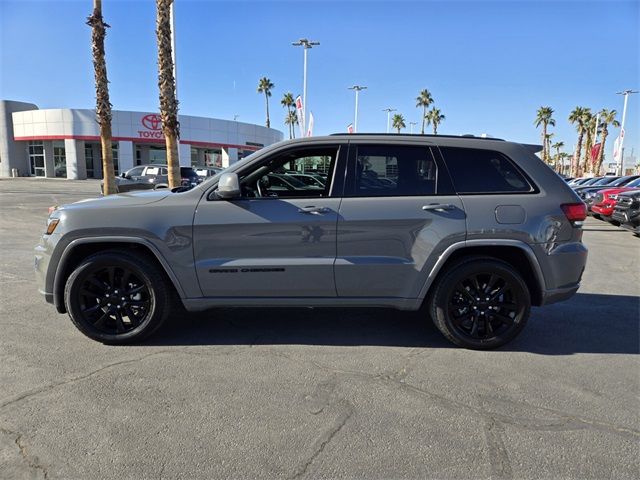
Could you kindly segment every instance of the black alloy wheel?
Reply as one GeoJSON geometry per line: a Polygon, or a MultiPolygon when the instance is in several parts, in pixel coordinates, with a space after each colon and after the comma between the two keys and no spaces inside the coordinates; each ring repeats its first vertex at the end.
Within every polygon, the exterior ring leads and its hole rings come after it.
{"type": "Polygon", "coordinates": [[[109,344],[129,343],[143,339],[159,328],[168,315],[171,307],[170,301],[173,297],[163,273],[156,262],[144,255],[138,256],[122,251],[107,251],[92,256],[84,260],[72,273],[67,281],[65,289],[65,303],[71,319],[78,329],[91,338],[109,344]]]}
{"type": "Polygon", "coordinates": [[[430,300],[430,313],[434,322],[438,328],[449,340],[463,347],[477,349],[491,349],[505,344],[514,338],[524,328],[530,312],[530,295],[526,284],[519,273],[511,265],[496,259],[474,257],[455,264],[439,281],[430,300]]]}

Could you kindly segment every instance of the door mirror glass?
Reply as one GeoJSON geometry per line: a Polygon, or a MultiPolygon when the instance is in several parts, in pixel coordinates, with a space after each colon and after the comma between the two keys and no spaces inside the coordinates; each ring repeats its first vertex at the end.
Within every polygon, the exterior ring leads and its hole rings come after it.
{"type": "Polygon", "coordinates": [[[218,184],[218,188],[216,194],[219,198],[227,200],[238,198],[241,196],[240,186],[238,176],[236,173],[223,173],[220,177],[218,184]]]}
{"type": "Polygon", "coordinates": [[[124,172],[119,175],[123,178],[129,178],[125,172],[124,172]]]}

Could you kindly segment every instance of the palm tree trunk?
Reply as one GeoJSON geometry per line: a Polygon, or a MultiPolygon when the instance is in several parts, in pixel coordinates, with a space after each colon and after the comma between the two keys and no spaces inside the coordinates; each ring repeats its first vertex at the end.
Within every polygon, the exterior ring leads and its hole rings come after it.
{"type": "Polygon", "coordinates": [[[181,187],[181,179],[178,152],[179,127],[178,116],[178,104],[176,96],[172,54],[170,10],[173,0],[156,0],[157,12],[157,23],[158,67],[159,75],[158,80],[161,118],[167,153],[168,177],[169,188],[181,187]]]}
{"type": "Polygon", "coordinates": [[[434,122],[433,125],[433,134],[436,135],[437,135],[437,130],[438,126],[436,122],[434,122]]]}
{"type": "Polygon", "coordinates": [[[104,42],[108,25],[103,21],[101,6],[101,0],[94,0],[94,8],[92,14],[87,20],[87,24],[92,27],[92,48],[96,94],[96,113],[97,121],[100,126],[100,134],[102,154],[103,188],[103,194],[108,195],[117,193],[115,182],[112,145],[111,114],[111,105],[109,97],[108,82],[105,57],[104,42]]]}
{"type": "Polygon", "coordinates": [[[579,133],[577,146],[574,154],[574,158],[572,160],[572,168],[571,175],[577,177],[581,177],[583,174],[580,161],[583,140],[584,132],[582,128],[579,133]]]}
{"type": "Polygon", "coordinates": [[[270,124],[269,107],[268,97],[265,91],[266,110],[266,127],[269,128],[270,128],[270,124]]]}
{"type": "Polygon", "coordinates": [[[422,126],[421,130],[421,134],[424,134],[426,115],[426,106],[424,106],[423,109],[422,126]]]}
{"type": "Polygon", "coordinates": [[[543,149],[542,156],[543,162],[548,163],[547,158],[547,149],[548,139],[546,134],[547,132],[547,127],[546,123],[543,122],[542,138],[543,142],[543,149]]]}
{"type": "Polygon", "coordinates": [[[608,135],[608,130],[605,125],[602,131],[602,137],[601,144],[596,163],[594,170],[597,176],[600,173],[604,157],[604,151],[606,139],[608,135]]]}
{"type": "Polygon", "coordinates": [[[588,129],[586,134],[586,138],[583,149],[584,157],[582,167],[583,172],[590,172],[590,167],[589,161],[592,139],[590,129],[588,129]]]}

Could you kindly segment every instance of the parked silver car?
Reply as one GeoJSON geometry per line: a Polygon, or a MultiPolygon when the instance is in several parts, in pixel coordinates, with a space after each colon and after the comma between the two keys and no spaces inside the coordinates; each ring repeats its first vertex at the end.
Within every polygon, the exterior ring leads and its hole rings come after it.
{"type": "Polygon", "coordinates": [[[588,253],[581,240],[585,206],[565,182],[533,154],[539,147],[491,139],[446,136],[353,134],[300,139],[272,145],[234,164],[222,173],[185,192],[154,191],[120,194],[63,206],[50,215],[46,232],[36,250],[36,273],[41,292],[62,313],[66,311],[82,333],[101,342],[115,344],[138,341],[155,331],[179,304],[191,312],[221,306],[372,306],[424,311],[451,342],[468,348],[496,348],[513,339],[526,324],[531,307],[568,299],[577,291],[588,253]],[[273,181],[287,176],[279,173],[312,169],[328,175],[324,188],[293,183],[285,189],[273,181]]]}

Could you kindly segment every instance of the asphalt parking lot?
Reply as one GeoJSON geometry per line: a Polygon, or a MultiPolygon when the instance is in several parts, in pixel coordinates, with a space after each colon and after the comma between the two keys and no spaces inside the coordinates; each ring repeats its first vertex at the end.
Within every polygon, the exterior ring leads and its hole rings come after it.
{"type": "Polygon", "coordinates": [[[453,348],[421,314],[359,309],[222,309],[175,319],[145,345],[113,348],[88,340],[38,295],[33,277],[33,248],[44,228],[48,206],[78,200],[98,193],[99,183],[24,179],[0,180],[0,478],[342,478],[537,478],[638,478],[640,474],[640,396],[639,327],[640,305],[640,240],[629,232],[589,218],[583,237],[591,252],[581,292],[568,302],[535,309],[524,333],[505,348],[487,353],[453,348]]]}

